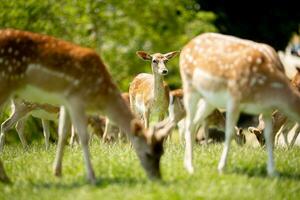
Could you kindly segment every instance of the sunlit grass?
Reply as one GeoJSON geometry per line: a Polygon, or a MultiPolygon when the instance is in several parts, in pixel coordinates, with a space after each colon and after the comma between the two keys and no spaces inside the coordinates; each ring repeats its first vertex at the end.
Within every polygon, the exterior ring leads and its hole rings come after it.
{"type": "Polygon", "coordinates": [[[86,182],[81,150],[79,147],[72,148],[66,147],[63,165],[63,178],[57,178],[52,175],[52,163],[54,159],[56,145],[52,145],[49,151],[44,150],[43,142],[34,144],[25,153],[19,144],[7,145],[1,157],[8,173],[13,183],[8,185],[0,184],[0,199],[299,199],[300,195],[300,148],[295,148],[291,150],[279,149],[275,150],[277,168],[281,175],[279,178],[267,178],[265,169],[266,155],[264,149],[248,147],[239,147],[234,144],[231,151],[226,175],[219,175],[216,169],[218,160],[222,149],[222,145],[198,146],[194,147],[195,159],[195,173],[192,177],[183,168],[183,149],[182,145],[167,142],[161,165],[162,167],[163,181],[159,182],[148,181],[130,145],[121,143],[109,145],[94,141],[91,146],[92,161],[94,166],[98,183],[95,187],[86,182]]]}

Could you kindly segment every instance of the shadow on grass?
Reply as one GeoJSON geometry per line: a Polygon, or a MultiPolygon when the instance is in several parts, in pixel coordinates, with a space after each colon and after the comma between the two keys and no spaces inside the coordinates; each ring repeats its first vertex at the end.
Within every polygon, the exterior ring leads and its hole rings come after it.
{"type": "MultiPolygon", "coordinates": [[[[249,177],[256,177],[265,178],[269,178],[268,174],[267,176],[266,166],[257,166],[255,167],[235,167],[234,169],[229,171],[229,173],[235,173],[239,174],[246,175],[249,177]]],[[[300,181],[300,175],[299,173],[291,172],[279,172],[278,170],[279,176],[277,177],[273,177],[275,178],[282,179],[282,180],[286,179],[291,180],[300,181]]]]}
{"type": "Polygon", "coordinates": [[[92,185],[87,181],[80,180],[72,182],[32,182],[32,185],[37,188],[50,189],[54,189],[52,188],[59,189],[74,189],[79,188],[85,186],[89,186],[99,188],[105,188],[109,186],[116,185],[129,187],[133,187],[137,185],[145,184],[152,183],[150,182],[161,184],[165,184],[165,182],[161,180],[159,181],[151,181],[141,178],[140,179],[127,177],[119,177],[111,178],[99,177],[101,178],[97,178],[97,180],[96,185],[92,185]]]}

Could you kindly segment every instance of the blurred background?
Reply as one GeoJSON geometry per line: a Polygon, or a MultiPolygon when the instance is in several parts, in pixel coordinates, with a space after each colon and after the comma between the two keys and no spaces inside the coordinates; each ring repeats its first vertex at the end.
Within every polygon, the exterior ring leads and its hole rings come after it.
{"type": "MultiPolygon", "coordinates": [[[[170,51],[179,50],[191,39],[202,32],[219,32],[270,44],[277,50],[285,49],[291,36],[299,31],[300,17],[300,8],[297,1],[288,0],[242,1],[216,0],[62,0],[0,0],[0,28],[14,28],[47,34],[94,49],[101,55],[113,77],[122,91],[128,91],[129,82],[140,72],[151,72],[150,63],[143,61],[136,56],[135,52],[139,50],[147,51],[151,53],[160,52],[165,53],[170,51]]],[[[181,82],[179,74],[178,57],[168,63],[169,73],[166,79],[172,89],[181,87],[181,82]]],[[[30,119],[26,129],[30,126],[30,132],[41,131],[40,122],[30,119]]],[[[1,115],[1,122],[9,114],[9,110],[1,115]]]]}

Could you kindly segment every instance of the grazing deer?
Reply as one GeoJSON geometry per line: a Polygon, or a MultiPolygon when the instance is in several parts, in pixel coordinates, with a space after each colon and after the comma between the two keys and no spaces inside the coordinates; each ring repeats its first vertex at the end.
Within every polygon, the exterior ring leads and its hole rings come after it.
{"type": "Polygon", "coordinates": [[[66,136],[66,123],[71,117],[71,121],[78,133],[83,152],[83,156],[87,173],[88,180],[92,183],[96,182],[94,171],[92,166],[88,144],[87,123],[87,117],[86,112],[101,112],[109,118],[115,123],[127,134],[133,145],[144,169],[150,179],[161,178],[159,166],[161,156],[163,153],[163,139],[166,133],[160,130],[167,130],[167,127],[162,129],[154,127],[146,131],[134,117],[130,110],[121,96],[120,92],[110,75],[102,61],[95,51],[49,36],[25,31],[9,29],[0,30],[0,107],[8,100],[15,96],[31,102],[46,103],[54,105],[64,105],[60,107],[58,148],[54,165],[55,175],[61,175],[62,159],[66,136]]]}
{"type": "MultiPolygon", "coordinates": [[[[179,129],[179,133],[180,141],[183,136],[184,128],[184,121],[186,114],[183,103],[183,90],[181,89],[171,90],[170,94],[169,117],[171,121],[175,121],[175,123],[177,123],[179,129]]],[[[203,130],[203,134],[202,131],[199,127],[196,129],[200,129],[197,132],[196,140],[201,140],[202,135],[202,133],[204,138],[205,144],[208,144],[208,141],[210,137],[214,140],[216,140],[216,141],[221,137],[219,132],[213,135],[215,135],[215,137],[211,137],[212,135],[208,133],[216,133],[214,132],[209,131],[210,127],[216,129],[220,131],[224,131],[225,129],[225,119],[222,113],[217,109],[215,109],[210,115],[206,117],[203,124],[202,123],[203,130]]],[[[245,136],[240,129],[236,128],[236,133],[234,138],[237,143],[237,144],[241,145],[245,144],[246,140],[245,141],[245,136]]]]}
{"type": "Polygon", "coordinates": [[[164,82],[163,77],[168,74],[168,70],[166,67],[166,63],[171,59],[179,53],[177,51],[171,52],[165,54],[157,53],[151,55],[143,51],[138,51],[137,54],[142,59],[151,61],[152,72],[153,74],[142,73],[137,75],[131,83],[129,88],[130,104],[131,109],[138,117],[138,118],[143,120],[145,128],[148,128],[150,122],[158,122],[163,120],[168,110],[169,102],[169,89],[168,85],[164,82]]]}
{"type": "Polygon", "coordinates": [[[219,172],[223,172],[225,168],[231,140],[234,132],[234,128],[241,112],[252,114],[258,114],[262,113],[264,115],[266,144],[268,155],[267,171],[269,175],[276,175],[273,156],[272,129],[272,114],[273,110],[278,109],[290,118],[296,121],[300,121],[300,96],[291,85],[288,79],[282,71],[284,71],[282,64],[273,48],[265,44],[256,43],[251,41],[215,33],[205,33],[191,40],[183,49],[180,56],[180,71],[183,83],[184,97],[184,103],[187,113],[185,137],[186,141],[185,166],[190,173],[193,173],[192,156],[192,144],[191,135],[195,133],[195,129],[198,123],[200,123],[216,108],[226,109],[226,121],[225,140],[224,147],[218,167],[219,172]]]}
{"type": "MultiPolygon", "coordinates": [[[[299,124],[289,119],[282,113],[277,110],[272,113],[273,134],[272,135],[274,144],[278,144],[279,137],[282,133],[284,139],[285,145],[288,147],[293,147],[297,138],[299,134],[300,130],[299,124]],[[288,137],[289,131],[295,127],[295,126],[297,126],[294,134],[290,142],[288,139],[288,137]]],[[[263,120],[263,116],[261,114],[259,117],[259,123],[257,127],[249,127],[248,130],[251,133],[255,134],[256,137],[261,147],[265,145],[265,141],[263,135],[263,131],[265,127],[265,124],[263,120]]],[[[294,88],[300,92],[300,68],[296,67],[297,72],[296,73],[291,82],[294,88]]]]}
{"type": "Polygon", "coordinates": [[[28,145],[24,135],[24,127],[26,119],[29,115],[42,119],[42,123],[46,149],[50,148],[49,147],[49,141],[50,133],[49,124],[49,120],[55,120],[58,118],[58,114],[59,108],[48,104],[44,104],[32,103],[22,100],[18,99],[14,99],[11,104],[12,112],[10,117],[1,124],[0,147],[0,151],[2,151],[4,146],[5,138],[5,133],[9,130],[14,126],[16,126],[16,129],[22,144],[25,149],[28,145]]]}
{"type": "MultiPolygon", "coordinates": [[[[283,114],[277,110],[272,113],[272,141],[274,145],[279,143],[279,137],[282,133],[284,139],[285,145],[288,147],[293,147],[300,130],[300,128],[297,123],[294,122],[290,120],[283,114]],[[288,134],[291,129],[297,125],[295,133],[291,141],[290,143],[288,139],[288,134]]],[[[263,114],[259,115],[259,123],[257,127],[248,127],[248,131],[256,136],[257,140],[261,147],[265,145],[265,140],[263,136],[263,132],[265,128],[265,123],[263,119],[263,114]]]]}

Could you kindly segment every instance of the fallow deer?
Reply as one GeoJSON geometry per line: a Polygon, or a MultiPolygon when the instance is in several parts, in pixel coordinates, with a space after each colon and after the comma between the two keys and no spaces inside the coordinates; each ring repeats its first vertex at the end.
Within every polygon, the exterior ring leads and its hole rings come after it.
{"type": "Polygon", "coordinates": [[[292,79],[295,75],[297,73],[296,68],[296,67],[300,67],[300,36],[298,35],[294,35],[285,50],[286,51],[278,51],[278,53],[279,57],[285,68],[286,74],[288,77],[292,79]]]}
{"type": "MultiPolygon", "coordinates": [[[[283,135],[284,141],[286,146],[291,148],[294,144],[299,133],[300,129],[300,128],[297,123],[294,122],[290,120],[283,114],[277,110],[272,113],[272,141],[274,145],[278,144],[280,135],[283,135]],[[297,126],[293,137],[290,143],[289,139],[288,141],[288,137],[289,131],[295,127],[295,126],[297,126]]],[[[263,114],[259,115],[259,124],[255,127],[251,127],[253,126],[248,127],[248,131],[256,136],[257,140],[261,147],[265,145],[265,140],[263,136],[263,132],[265,127],[265,123],[263,119],[263,114]]]]}
{"type": "MultiPolygon", "coordinates": [[[[11,116],[7,119],[1,124],[0,147],[0,151],[2,151],[4,146],[5,140],[5,135],[8,130],[15,126],[19,137],[23,146],[23,148],[27,148],[28,144],[26,139],[24,135],[24,128],[27,117],[31,115],[32,116],[38,118],[42,120],[42,124],[45,143],[46,151],[49,147],[50,129],[49,125],[49,121],[58,121],[59,107],[48,104],[42,104],[29,102],[19,99],[13,99],[11,105],[12,111],[11,116]]],[[[99,139],[102,138],[103,132],[103,127],[100,126],[103,124],[102,119],[96,116],[88,115],[88,123],[92,128],[92,134],[96,135],[99,139]]],[[[72,125],[72,131],[71,137],[70,144],[73,145],[75,141],[74,135],[76,135],[72,125]]],[[[71,126],[70,124],[65,126],[71,126]]]]}
{"type": "Polygon", "coordinates": [[[137,54],[139,57],[145,60],[151,61],[152,73],[154,74],[142,73],[137,75],[131,83],[129,88],[130,104],[131,110],[135,113],[138,118],[143,120],[145,128],[149,128],[149,123],[156,123],[163,120],[167,113],[169,104],[169,89],[168,85],[164,82],[163,77],[168,74],[168,70],[166,67],[166,63],[171,59],[179,53],[177,51],[171,52],[165,54],[157,53],[151,55],[143,51],[138,51],[137,54]]]}
{"type": "Polygon", "coordinates": [[[96,181],[90,157],[88,142],[86,112],[101,112],[117,124],[128,136],[131,141],[144,168],[149,178],[161,178],[159,166],[161,156],[163,153],[163,144],[164,132],[155,127],[146,131],[130,111],[122,97],[119,90],[107,70],[105,65],[95,51],[88,48],[84,48],[74,44],[49,36],[25,31],[10,29],[0,30],[0,107],[8,100],[15,96],[31,102],[45,103],[49,103],[53,105],[63,105],[60,109],[58,150],[56,156],[54,169],[56,175],[60,175],[63,152],[66,136],[62,130],[66,128],[64,123],[70,119],[78,132],[83,151],[83,155],[87,172],[87,178],[91,183],[95,183],[96,181]]]}
{"type": "MultiPolygon", "coordinates": [[[[217,109],[215,109],[210,115],[205,118],[204,123],[203,122],[201,129],[200,127],[196,128],[198,129],[197,133],[196,140],[199,141],[203,138],[204,138],[205,144],[208,144],[209,137],[216,141],[219,140],[217,139],[223,136],[218,132],[215,137],[211,137],[210,133],[214,133],[215,131],[210,132],[209,129],[212,128],[216,129],[220,131],[224,131],[225,129],[225,119],[222,113],[217,109]]],[[[184,121],[186,114],[183,103],[183,98],[184,94],[182,89],[170,90],[170,94],[169,117],[171,121],[173,120],[178,125],[180,141],[182,137],[183,139],[184,127],[184,121]]],[[[234,138],[237,143],[237,144],[241,145],[245,144],[245,136],[240,129],[236,128],[236,133],[234,136],[234,138]]]]}
{"type": "MultiPolygon", "coordinates": [[[[279,136],[283,134],[284,141],[286,146],[289,147],[293,147],[299,134],[300,130],[299,124],[289,119],[282,113],[277,110],[272,113],[273,135],[272,133],[273,142],[274,144],[278,144],[279,136]],[[293,136],[291,140],[289,142],[288,136],[289,132],[295,127],[295,131],[293,136]]],[[[261,114],[259,117],[259,123],[257,127],[249,127],[248,130],[251,133],[255,134],[256,137],[261,147],[265,145],[265,141],[263,135],[263,131],[265,127],[265,124],[263,120],[263,116],[261,114]]],[[[291,82],[292,86],[297,90],[300,92],[300,68],[296,67],[296,73],[291,82]]]]}
{"type": "Polygon", "coordinates": [[[49,124],[49,120],[57,120],[58,118],[59,107],[53,106],[48,104],[44,104],[32,103],[22,100],[18,99],[14,99],[11,104],[12,112],[10,117],[1,124],[0,147],[0,151],[2,151],[4,146],[5,138],[5,133],[9,130],[14,126],[16,126],[16,129],[22,144],[25,149],[28,145],[24,134],[24,127],[26,119],[29,115],[42,119],[42,123],[46,149],[50,148],[49,147],[49,141],[50,133],[49,124]]]}
{"type": "Polygon", "coordinates": [[[191,173],[193,172],[192,157],[192,141],[191,137],[195,132],[195,128],[216,108],[226,109],[226,128],[225,133],[226,137],[222,154],[218,165],[218,169],[220,173],[224,171],[232,137],[234,132],[234,128],[241,112],[252,114],[263,114],[265,123],[265,137],[268,156],[267,169],[268,175],[272,176],[277,174],[275,168],[273,156],[273,145],[271,137],[272,133],[272,114],[273,110],[278,109],[290,118],[298,122],[300,119],[300,96],[291,85],[287,77],[282,72],[284,69],[274,49],[268,45],[238,38],[215,33],[204,33],[193,39],[183,48],[180,57],[180,71],[183,83],[184,97],[184,103],[187,114],[185,137],[186,141],[185,164],[186,169],[191,173]]]}

